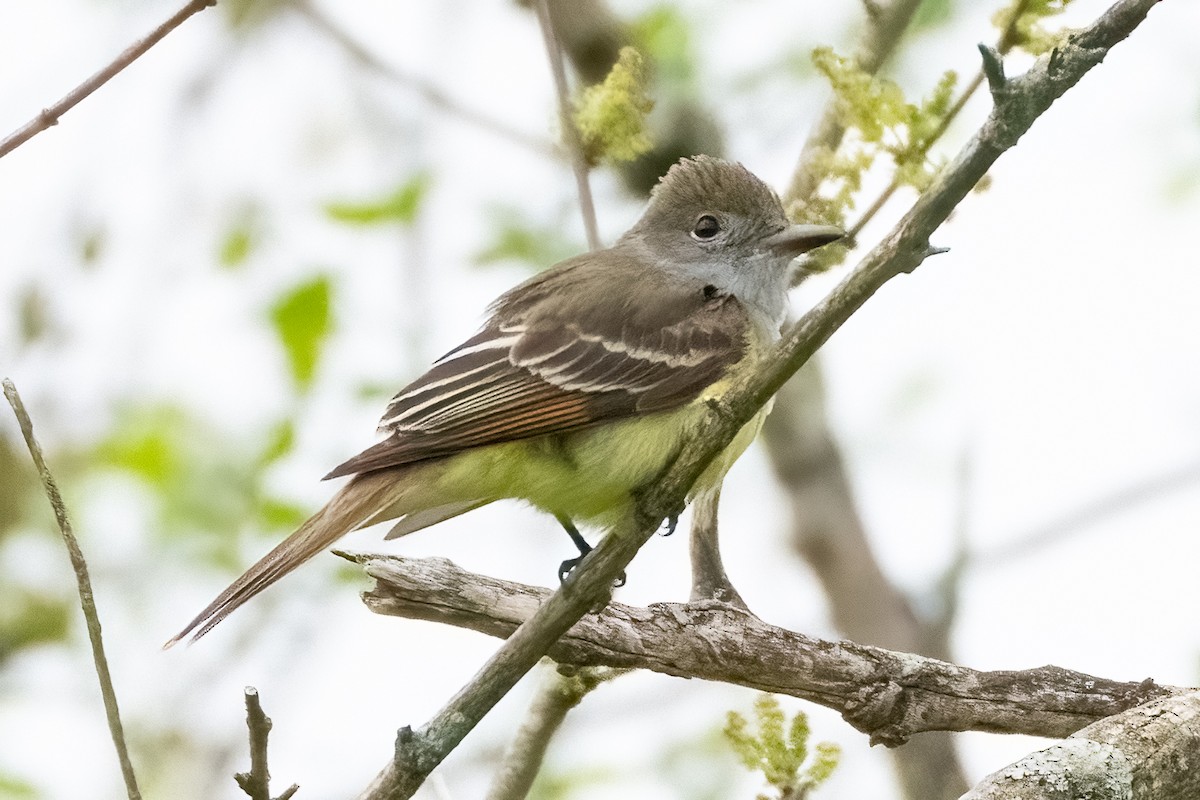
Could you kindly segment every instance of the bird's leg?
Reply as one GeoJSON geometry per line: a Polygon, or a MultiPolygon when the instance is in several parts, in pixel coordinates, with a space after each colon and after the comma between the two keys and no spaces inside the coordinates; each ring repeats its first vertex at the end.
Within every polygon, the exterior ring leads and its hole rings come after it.
{"type": "MultiPolygon", "coordinates": [[[[559,567],[559,574],[560,582],[565,581],[567,577],[583,560],[593,548],[584,538],[570,519],[562,515],[555,515],[557,519],[579,551],[579,557],[564,560],[559,567]]],[[[623,586],[626,580],[624,572],[614,582],[614,586],[623,586]]]]}

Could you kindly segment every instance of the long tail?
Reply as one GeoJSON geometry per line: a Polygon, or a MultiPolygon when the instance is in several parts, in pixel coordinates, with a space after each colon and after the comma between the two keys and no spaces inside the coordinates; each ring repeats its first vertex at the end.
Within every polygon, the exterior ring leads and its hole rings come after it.
{"type": "Polygon", "coordinates": [[[182,630],[163,646],[169,648],[195,631],[193,642],[204,636],[238,607],[323,550],[343,535],[388,506],[395,496],[399,477],[394,470],[384,470],[355,477],[324,506],[298,529],[240,576],[182,630]]]}

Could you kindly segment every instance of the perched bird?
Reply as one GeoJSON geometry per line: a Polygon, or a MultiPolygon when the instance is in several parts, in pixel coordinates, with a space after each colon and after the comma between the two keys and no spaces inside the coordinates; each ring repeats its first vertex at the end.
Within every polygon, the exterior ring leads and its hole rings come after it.
{"type": "MultiPolygon", "coordinates": [[[[662,472],[702,416],[704,400],[722,395],[732,368],[759,355],[780,333],[793,258],[843,236],[837,227],[790,224],[776,194],[742,165],[700,155],[674,164],[655,189],[643,217],[610,248],[573,257],[515,287],[494,302],[482,330],[445,355],[391,400],[378,429],[386,438],[332,470],[325,478],[352,476],[324,507],[237,579],[166,645],[192,634],[199,639],[242,604],[352,530],[384,521],[396,521],[387,538],[402,536],[506,497],[521,499],[556,516],[580,549],[580,558],[563,562],[559,574],[567,572],[591,549],[575,527],[578,521],[610,526],[631,509],[632,493],[662,472]]],[[[692,496],[715,487],[757,433],[766,409],[746,425],[691,489],[692,496]]]]}

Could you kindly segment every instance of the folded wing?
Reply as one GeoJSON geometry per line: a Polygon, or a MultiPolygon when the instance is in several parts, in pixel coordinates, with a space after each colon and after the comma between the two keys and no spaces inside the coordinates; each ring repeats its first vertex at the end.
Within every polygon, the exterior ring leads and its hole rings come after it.
{"type": "Polygon", "coordinates": [[[606,265],[594,254],[538,276],[502,297],[493,308],[493,316],[479,333],[437,361],[427,373],[400,391],[391,401],[379,427],[388,438],[334,469],[326,478],[359,473],[450,455],[468,448],[579,429],[607,421],[677,407],[691,401],[745,355],[747,323],[745,309],[731,296],[720,296],[710,287],[669,280],[658,271],[627,264],[606,265]],[[572,302],[576,293],[588,294],[586,303],[572,302]]]}

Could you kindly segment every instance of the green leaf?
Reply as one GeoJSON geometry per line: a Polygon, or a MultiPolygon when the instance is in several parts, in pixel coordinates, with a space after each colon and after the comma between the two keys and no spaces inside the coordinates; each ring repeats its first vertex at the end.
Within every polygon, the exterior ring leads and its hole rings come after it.
{"type": "Polygon", "coordinates": [[[182,474],[186,457],[183,451],[185,437],[190,426],[180,408],[160,407],[127,413],[110,434],[97,446],[96,457],[101,464],[130,473],[156,487],[162,487],[182,474]]]}
{"type": "Polygon", "coordinates": [[[274,497],[265,497],[258,502],[257,513],[260,524],[268,529],[275,528],[295,529],[308,518],[309,513],[304,507],[274,497]]]}
{"type": "Polygon", "coordinates": [[[5,588],[0,598],[0,664],[21,649],[42,644],[64,641],[69,628],[72,606],[63,600],[24,590],[13,590],[5,588]]]}
{"type": "Polygon", "coordinates": [[[374,225],[388,223],[399,223],[408,226],[415,221],[431,183],[429,173],[420,172],[410,178],[385,196],[376,199],[361,201],[333,201],[325,204],[325,213],[333,220],[352,225],[374,225]]]}
{"type": "Polygon", "coordinates": [[[287,418],[280,421],[273,425],[267,436],[267,441],[257,461],[260,467],[269,465],[292,452],[295,444],[295,427],[293,419],[287,418]]]}
{"type": "Polygon", "coordinates": [[[288,290],[271,306],[269,314],[270,321],[284,349],[292,377],[298,388],[303,391],[311,387],[323,347],[333,327],[331,308],[331,281],[326,275],[320,275],[288,290]]]}

